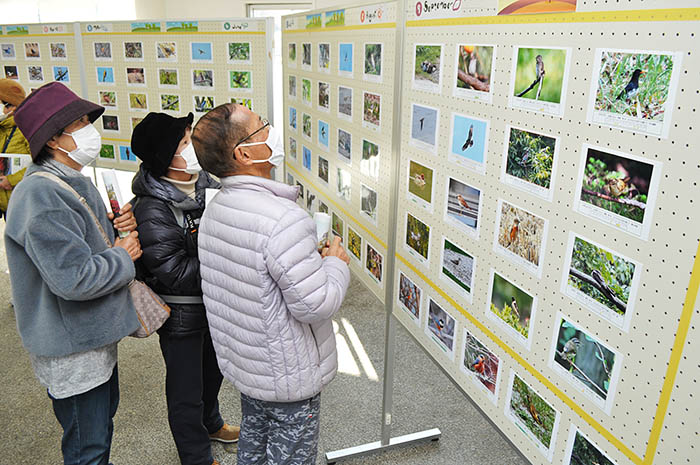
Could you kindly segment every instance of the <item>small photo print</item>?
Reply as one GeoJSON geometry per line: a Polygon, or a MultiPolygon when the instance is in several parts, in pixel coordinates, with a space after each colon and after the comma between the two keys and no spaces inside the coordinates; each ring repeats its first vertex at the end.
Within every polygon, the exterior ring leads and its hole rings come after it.
{"type": "Polygon", "coordinates": [[[191,54],[190,57],[192,63],[202,62],[211,63],[213,60],[213,47],[211,42],[190,42],[190,50],[191,54]]]}
{"type": "Polygon", "coordinates": [[[137,162],[137,159],[133,152],[129,146],[120,145],[119,148],[119,157],[120,161],[129,162],[137,162]]]}
{"type": "Polygon", "coordinates": [[[117,108],[117,99],[115,91],[98,91],[98,103],[103,106],[111,108],[117,108]]]}
{"type": "Polygon", "coordinates": [[[28,74],[28,80],[32,82],[44,82],[43,67],[41,66],[27,66],[28,74]]]}
{"type": "Polygon", "coordinates": [[[495,60],[495,47],[486,45],[471,45],[461,44],[457,46],[455,83],[454,92],[455,96],[481,101],[485,103],[491,103],[492,99],[491,85],[492,81],[493,67],[495,60]]]}
{"type": "Polygon", "coordinates": [[[312,120],[310,115],[303,112],[302,117],[302,132],[303,136],[309,140],[311,140],[312,136],[312,120]]]}
{"type": "Polygon", "coordinates": [[[289,173],[287,173],[287,184],[291,186],[295,185],[294,177],[289,173]]]}
{"type": "Polygon", "coordinates": [[[408,181],[407,179],[408,198],[416,204],[429,211],[433,211],[433,169],[409,159],[408,168],[408,181]]]}
{"type": "Polygon", "coordinates": [[[316,200],[316,195],[310,191],[312,190],[310,189],[307,190],[306,203],[306,209],[310,212],[312,212],[314,208],[314,203],[316,200]]]}
{"type": "Polygon", "coordinates": [[[479,224],[481,200],[481,191],[476,188],[449,176],[447,186],[447,197],[445,217],[446,222],[455,226],[468,234],[473,238],[478,238],[479,234],[479,224]]]}
{"type": "Polygon", "coordinates": [[[94,55],[96,60],[112,60],[112,51],[110,42],[96,42],[93,44],[94,48],[94,55]]]}
{"type": "Polygon", "coordinates": [[[374,281],[381,286],[383,279],[383,255],[376,250],[370,243],[366,241],[367,246],[366,251],[366,259],[365,268],[367,272],[374,281]]]}
{"type": "Polygon", "coordinates": [[[379,43],[364,43],[363,79],[368,81],[375,82],[382,82],[382,50],[383,44],[379,43]]]}
{"type": "Polygon", "coordinates": [[[159,86],[163,88],[178,88],[178,69],[159,69],[159,86]]]}
{"type": "Polygon", "coordinates": [[[584,144],[578,184],[578,194],[574,203],[574,209],[584,215],[602,222],[641,239],[648,240],[661,172],[661,163],[624,153],[584,144]]]}
{"type": "Polygon", "coordinates": [[[213,70],[198,70],[194,69],[196,70],[192,70],[192,84],[194,90],[205,88],[210,89],[214,87],[213,76],[213,70]]]}
{"type": "Polygon", "coordinates": [[[4,70],[5,78],[10,79],[19,80],[18,70],[17,66],[4,66],[4,70]]]}
{"type": "Polygon", "coordinates": [[[302,100],[306,105],[311,106],[311,80],[302,78],[302,100]]]}
{"type": "Polygon", "coordinates": [[[334,234],[342,239],[344,238],[344,223],[340,216],[333,212],[332,215],[332,220],[331,227],[333,234],[334,234]]]}
{"type": "Polygon", "coordinates": [[[368,92],[363,92],[363,127],[378,130],[381,124],[381,95],[368,92]]]}
{"type": "Polygon", "coordinates": [[[31,43],[24,43],[25,55],[26,58],[32,60],[36,60],[41,58],[39,43],[33,42],[31,43]]]}
{"type": "Polygon", "coordinates": [[[311,70],[312,56],[311,43],[302,43],[302,69],[311,70]]]}
{"type": "Polygon", "coordinates": [[[337,195],[349,203],[351,199],[351,173],[348,171],[341,168],[337,168],[337,195]]]}
{"type": "Polygon", "coordinates": [[[352,88],[342,86],[338,86],[338,118],[343,119],[347,121],[352,121],[352,114],[353,92],[352,88]]]}
{"type": "Polygon", "coordinates": [[[99,154],[99,158],[107,160],[116,160],[114,146],[110,144],[102,144],[99,154]]]}
{"type": "Polygon", "coordinates": [[[143,46],[142,42],[124,42],[124,56],[127,61],[132,61],[134,60],[143,61],[144,56],[143,55],[143,46]]]}
{"type": "Polygon", "coordinates": [[[52,60],[63,60],[67,59],[67,52],[65,43],[50,43],[50,55],[52,60]]]}
{"type": "Polygon", "coordinates": [[[215,100],[213,96],[195,96],[193,97],[194,101],[194,106],[195,112],[201,113],[205,113],[211,110],[215,107],[215,100]]]}
{"type": "Polygon", "coordinates": [[[492,269],[490,277],[490,299],[488,303],[487,316],[494,321],[506,332],[529,350],[531,343],[530,334],[536,311],[536,298],[492,269]]]}
{"type": "Polygon", "coordinates": [[[437,134],[439,111],[438,109],[412,103],[412,111],[410,144],[419,148],[433,153],[437,153],[437,134]]]}
{"type": "Polygon", "coordinates": [[[252,64],[251,53],[251,46],[250,42],[229,42],[227,47],[228,53],[228,63],[235,64],[252,64]]]}
{"type": "Polygon", "coordinates": [[[462,370],[487,396],[495,405],[497,404],[501,370],[499,357],[490,350],[475,336],[465,328],[464,335],[464,350],[462,356],[462,362],[460,366],[462,370]]]}
{"type": "Polygon", "coordinates": [[[142,93],[129,93],[129,105],[130,109],[135,110],[148,110],[147,99],[147,95],[142,93]]]}
{"type": "Polygon", "coordinates": [[[145,118],[140,117],[131,117],[131,120],[132,130],[145,118]]]}
{"type": "Polygon", "coordinates": [[[70,77],[69,70],[67,66],[53,66],[53,74],[55,82],[70,83],[70,77]]]}
{"type": "Polygon", "coordinates": [[[555,172],[558,150],[558,138],[513,127],[506,127],[506,138],[503,168],[501,176],[502,182],[547,200],[551,201],[553,194],[552,182],[555,177],[555,172]]]}
{"type": "Polygon", "coordinates": [[[127,85],[134,86],[146,86],[146,81],[145,72],[144,68],[136,68],[126,67],[127,81],[127,85]]]}
{"type": "Polygon", "coordinates": [[[413,88],[419,90],[423,90],[435,93],[440,93],[441,89],[442,79],[441,67],[442,63],[442,45],[415,44],[414,61],[413,88]]]}
{"type": "Polygon", "coordinates": [[[304,194],[305,192],[304,186],[301,182],[297,181],[296,184],[297,185],[299,189],[298,191],[299,193],[298,200],[303,200],[305,196],[304,194]]]}
{"type": "Polygon", "coordinates": [[[290,158],[291,158],[295,160],[297,159],[297,142],[295,138],[289,137],[289,152],[290,158]]]}
{"type": "Polygon", "coordinates": [[[302,146],[302,163],[304,167],[305,168],[310,171],[311,171],[311,150],[305,146],[302,146]]]}
{"type": "Polygon", "coordinates": [[[447,238],[443,237],[441,278],[458,290],[462,297],[466,298],[470,303],[472,299],[473,276],[475,265],[475,258],[447,238]]]}
{"type": "Polygon", "coordinates": [[[242,90],[251,91],[252,89],[251,85],[252,81],[250,71],[229,71],[229,88],[233,90],[242,90]]]}
{"type": "Polygon", "coordinates": [[[106,131],[119,132],[119,121],[117,116],[107,115],[103,115],[102,117],[103,129],[106,131]]]}
{"type": "Polygon", "coordinates": [[[521,208],[499,199],[498,208],[498,226],[494,240],[494,249],[511,261],[521,266],[538,277],[541,277],[547,233],[548,221],[521,208]]]}
{"type": "Polygon", "coordinates": [[[339,43],[338,75],[345,77],[353,77],[353,43],[339,43]]]}
{"type": "Polygon", "coordinates": [[[614,461],[609,458],[601,449],[576,427],[572,425],[565,453],[564,465],[618,465],[614,461]]]}
{"type": "Polygon", "coordinates": [[[571,233],[569,240],[567,257],[562,282],[562,292],[590,311],[623,330],[628,332],[640,281],[641,267],[638,263],[585,238],[571,233]]]}
{"type": "Polygon", "coordinates": [[[323,202],[321,201],[319,201],[318,210],[320,212],[328,214],[329,212],[328,206],[323,202]]]}
{"type": "Polygon", "coordinates": [[[329,146],[329,125],[326,121],[318,120],[318,141],[319,145],[324,146],[327,150],[329,146]]]}
{"type": "Polygon", "coordinates": [[[425,334],[452,360],[454,360],[455,349],[456,321],[452,316],[436,303],[430,296],[428,299],[429,302],[427,316],[427,323],[425,327],[425,334]]]}
{"type": "Polygon", "coordinates": [[[294,107],[289,107],[289,128],[295,131],[297,130],[297,111],[294,107]]]}
{"type": "Polygon", "coordinates": [[[338,131],[338,153],[341,159],[348,164],[352,164],[352,137],[351,133],[339,128],[338,131]]]}
{"type": "Polygon", "coordinates": [[[296,99],[297,93],[297,80],[296,76],[291,76],[291,74],[288,78],[288,96],[291,98],[296,99]]]}
{"type": "Polygon", "coordinates": [[[161,110],[164,111],[180,112],[180,99],[179,95],[161,94],[160,97],[161,106],[161,110]]]}
{"type": "Polygon", "coordinates": [[[328,160],[320,156],[318,158],[318,177],[328,185],[329,179],[329,164],[328,160]]]}
{"type": "Polygon", "coordinates": [[[511,370],[509,387],[505,409],[505,414],[533,443],[542,454],[551,462],[560,422],[560,414],[530,386],[511,370]]]}
{"type": "Polygon", "coordinates": [[[361,174],[368,176],[376,180],[379,180],[379,165],[380,161],[379,152],[379,146],[363,138],[362,143],[362,158],[360,162],[360,168],[361,174]]]}
{"type": "Polygon", "coordinates": [[[376,191],[369,187],[364,184],[361,184],[361,213],[370,220],[373,224],[377,225],[378,207],[378,196],[376,191]]]}
{"type": "Polygon", "coordinates": [[[230,103],[238,104],[244,106],[250,110],[254,109],[253,108],[252,99],[250,98],[231,97],[230,99],[230,103]]]}
{"type": "Polygon", "coordinates": [[[4,59],[15,59],[16,57],[16,53],[14,44],[2,43],[4,44],[0,44],[0,56],[4,59]]]}
{"type": "Polygon", "coordinates": [[[399,272],[399,282],[398,303],[403,310],[408,313],[415,323],[420,327],[422,300],[422,289],[407,277],[403,272],[399,272]]]}
{"type": "Polygon", "coordinates": [[[488,121],[469,116],[452,113],[450,150],[448,154],[448,160],[454,163],[481,174],[484,174],[486,169],[486,157],[488,146],[489,125],[488,121]]]}
{"type": "Polygon", "coordinates": [[[570,48],[544,48],[514,47],[513,67],[511,81],[511,92],[509,98],[509,105],[514,108],[545,113],[556,116],[563,116],[568,79],[570,48]]]}
{"type": "Polygon", "coordinates": [[[326,82],[319,81],[318,86],[318,105],[320,111],[329,112],[330,110],[330,84],[326,82]]]}
{"type": "Polygon", "coordinates": [[[156,57],[157,61],[166,62],[177,62],[177,46],[175,42],[158,42],[156,45],[156,57]]]}
{"type": "Polygon", "coordinates": [[[656,52],[606,49],[597,49],[595,57],[588,116],[589,122],[663,138],[667,138],[671,125],[671,116],[679,79],[682,54],[674,52],[656,52]]]}
{"type": "Polygon", "coordinates": [[[558,312],[552,343],[552,348],[549,363],[550,368],[580,391],[608,414],[611,410],[619,376],[622,357],[598,340],[587,331],[566,319],[562,314],[558,312]]]}
{"type": "Polygon", "coordinates": [[[405,247],[412,257],[422,264],[427,266],[430,255],[430,227],[414,216],[407,212],[406,215],[406,226],[405,247]]]}
{"type": "Polygon", "coordinates": [[[112,67],[97,67],[96,70],[97,76],[97,80],[98,84],[114,84],[115,82],[114,76],[114,72],[112,67]]]}
{"type": "Polygon", "coordinates": [[[296,43],[289,43],[288,46],[288,65],[291,67],[296,67],[297,54],[296,43]]]}
{"type": "Polygon", "coordinates": [[[319,43],[319,58],[318,67],[319,71],[329,73],[330,69],[330,43],[319,43]]]}

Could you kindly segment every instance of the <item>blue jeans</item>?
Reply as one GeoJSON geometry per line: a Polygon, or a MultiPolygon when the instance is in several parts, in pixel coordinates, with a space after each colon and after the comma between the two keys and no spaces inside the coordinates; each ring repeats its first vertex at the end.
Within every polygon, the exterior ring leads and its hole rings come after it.
{"type": "Polygon", "coordinates": [[[107,382],[85,393],[62,399],[55,399],[49,395],[52,401],[55,415],[63,429],[62,450],[65,465],[108,465],[113,432],[113,418],[117,410],[119,399],[118,370],[116,365],[112,375],[107,382]]]}

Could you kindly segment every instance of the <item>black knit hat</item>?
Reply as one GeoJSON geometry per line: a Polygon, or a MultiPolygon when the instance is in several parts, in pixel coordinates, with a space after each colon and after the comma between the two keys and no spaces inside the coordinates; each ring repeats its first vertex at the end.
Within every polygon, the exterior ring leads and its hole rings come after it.
{"type": "Polygon", "coordinates": [[[185,134],[186,128],[192,125],[194,115],[190,112],[186,117],[176,118],[164,113],[157,113],[151,112],[133,130],[131,141],[132,152],[142,161],[145,166],[154,176],[159,177],[166,173],[179,144],[185,134]]]}

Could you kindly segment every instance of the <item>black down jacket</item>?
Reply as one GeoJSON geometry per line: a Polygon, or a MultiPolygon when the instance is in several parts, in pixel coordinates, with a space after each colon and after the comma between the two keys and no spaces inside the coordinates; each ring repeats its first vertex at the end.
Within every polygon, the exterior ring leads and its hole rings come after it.
{"type": "MultiPolygon", "coordinates": [[[[197,244],[197,231],[189,233],[183,220],[188,212],[198,225],[204,209],[205,188],[219,188],[220,184],[203,171],[198,176],[195,199],[190,198],[168,181],[155,177],[142,165],[132,182],[132,190],[136,198],[132,202],[143,254],[136,264],[137,278],[142,280],[160,295],[202,297],[197,244]]],[[[204,304],[170,304],[172,314],[161,330],[184,334],[201,329],[207,326],[204,304]]]]}

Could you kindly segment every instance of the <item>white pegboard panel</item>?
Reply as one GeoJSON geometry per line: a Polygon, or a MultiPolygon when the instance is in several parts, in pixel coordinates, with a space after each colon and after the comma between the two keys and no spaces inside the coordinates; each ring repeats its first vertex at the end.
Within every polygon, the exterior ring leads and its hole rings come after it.
{"type": "MultiPolygon", "coordinates": [[[[694,133],[700,99],[697,82],[698,62],[697,11],[631,12],[637,5],[625,5],[625,12],[608,12],[615,7],[598,7],[594,21],[590,15],[552,15],[523,18],[494,18],[490,25],[482,17],[419,21],[412,2],[407,2],[402,109],[400,211],[397,227],[398,281],[402,272],[422,289],[422,313],[418,323],[398,304],[395,314],[533,463],[550,462],[504,413],[511,369],[561,414],[560,428],[553,444],[553,463],[565,463],[570,429],[575,426],[617,464],[693,463],[698,445],[697,409],[691,403],[698,365],[683,357],[667,413],[664,405],[676,372],[669,358],[680,354],[688,325],[684,318],[691,314],[694,295],[685,303],[698,244],[696,207],[700,167],[695,156],[698,138],[694,133]],[[628,50],[678,52],[678,79],[669,135],[664,138],[589,123],[587,117],[596,49],[612,47],[628,50]],[[652,214],[648,238],[634,235],[575,211],[584,144],[637,157],[641,162],[654,162],[660,171],[658,193],[652,214]],[[639,265],[640,280],[629,327],[613,324],[562,292],[563,270],[572,233],[639,265]],[[609,414],[561,373],[551,369],[552,344],[558,313],[617,354],[621,369],[609,414]],[[569,69],[562,117],[509,106],[515,47],[569,48],[569,69]],[[559,138],[552,201],[500,181],[508,126],[559,138]],[[540,277],[494,250],[499,198],[549,221],[540,277]],[[488,316],[491,268],[536,298],[536,313],[530,325],[530,347],[519,344],[511,333],[488,316]],[[492,83],[492,103],[453,97],[457,44],[496,46],[492,83]],[[501,359],[501,382],[497,407],[481,401],[484,395],[459,367],[465,328],[501,359]],[[449,159],[453,112],[489,122],[485,175],[456,164],[449,159]],[[447,177],[453,177],[481,190],[480,227],[478,239],[445,220],[447,177]],[[476,259],[470,302],[441,278],[443,235],[476,259]],[[442,44],[440,93],[413,87],[415,45],[442,44]],[[456,319],[453,361],[426,330],[429,297],[456,319]],[[439,111],[437,147],[434,153],[411,143],[413,103],[439,111]],[[428,210],[407,194],[409,160],[433,168],[433,199],[428,210]],[[418,259],[403,246],[406,235],[405,210],[430,227],[430,259],[418,259]]],[[[688,2],[665,2],[664,7],[685,7],[688,2]]],[[[695,326],[691,325],[685,356],[689,353],[695,326]]]]}
{"type": "Polygon", "coordinates": [[[305,198],[299,201],[312,213],[319,210],[322,201],[329,209],[329,214],[339,216],[343,222],[343,240],[346,248],[350,247],[349,228],[360,237],[361,244],[359,260],[351,254],[351,268],[383,302],[384,298],[384,267],[386,261],[392,187],[386,180],[391,178],[392,160],[392,145],[396,36],[396,3],[389,2],[341,9],[319,10],[284,17],[282,41],[284,102],[286,161],[287,175],[304,187],[305,198]],[[381,79],[364,75],[365,44],[381,44],[381,79]],[[375,176],[362,169],[361,162],[363,155],[363,139],[379,146],[378,171],[375,176]],[[380,114],[378,127],[364,120],[364,93],[380,95],[380,114]],[[362,186],[377,193],[376,221],[362,212],[362,186]],[[377,280],[368,270],[368,245],[382,256],[382,281],[377,280]],[[352,90],[352,118],[338,114],[340,87],[352,90]],[[349,201],[337,194],[338,168],[350,173],[351,185],[349,201]],[[344,159],[338,152],[339,129],[352,135],[351,160],[344,159]],[[348,72],[346,64],[340,69],[340,44],[352,44],[352,71],[348,72]],[[319,101],[320,83],[327,84],[330,91],[327,110],[319,101]],[[319,65],[321,44],[327,44],[330,55],[328,67],[324,68],[319,65]],[[328,146],[319,139],[319,121],[326,123],[329,131],[328,146]],[[311,44],[311,65],[306,67],[303,63],[303,44],[311,44]],[[319,175],[319,156],[328,163],[327,183],[319,175]],[[309,115],[311,122],[311,137],[305,137],[302,128],[304,115],[309,115]],[[308,80],[311,90],[311,100],[304,101],[303,82],[308,80]],[[297,126],[296,131],[290,127],[290,109],[296,110],[297,126]],[[290,95],[290,77],[296,81],[296,95],[290,95]],[[296,142],[296,158],[291,157],[290,138],[296,142]],[[304,149],[311,151],[310,165],[304,163],[304,149]],[[326,24],[334,16],[342,19],[342,24],[326,24]],[[321,27],[306,27],[316,19],[320,17],[321,27]],[[296,48],[296,59],[290,60],[290,45],[296,48]],[[307,205],[309,192],[316,196],[316,200],[307,205]]]}

